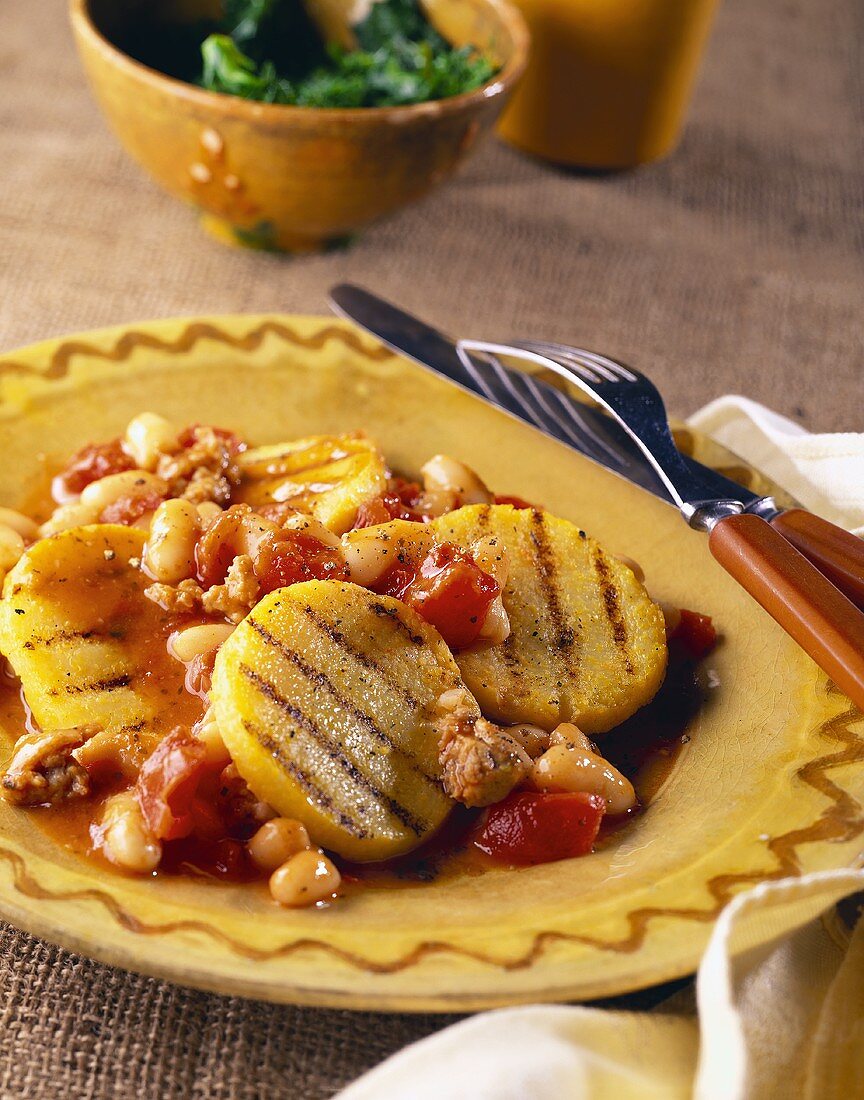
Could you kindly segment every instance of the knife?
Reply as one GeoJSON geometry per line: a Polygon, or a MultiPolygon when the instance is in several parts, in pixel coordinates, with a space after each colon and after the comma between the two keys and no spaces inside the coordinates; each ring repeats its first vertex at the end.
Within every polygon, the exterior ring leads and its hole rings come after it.
{"type": "MultiPolygon", "coordinates": [[[[334,311],[370,333],[394,351],[409,358],[513,416],[550,435],[594,461],[672,504],[668,490],[626,432],[598,408],[578,401],[551,384],[521,372],[459,354],[454,341],[421,320],[359,286],[342,284],[332,287],[329,298],[334,311]]],[[[770,497],[762,497],[689,457],[683,456],[685,462],[720,499],[735,499],[746,505],[746,510],[767,520],[860,609],[864,610],[864,540],[801,508],[780,509],[770,497]]]]}

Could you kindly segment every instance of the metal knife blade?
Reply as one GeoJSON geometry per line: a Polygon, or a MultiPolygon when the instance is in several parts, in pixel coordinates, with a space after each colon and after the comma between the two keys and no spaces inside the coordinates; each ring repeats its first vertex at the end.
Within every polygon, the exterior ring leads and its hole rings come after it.
{"type": "MultiPolygon", "coordinates": [[[[330,301],[334,311],[373,335],[388,347],[440,375],[471,393],[547,434],[615,473],[651,492],[668,503],[672,502],[664,485],[624,430],[598,408],[576,400],[537,379],[529,379],[518,370],[506,370],[506,379],[487,364],[474,360],[470,370],[459,356],[454,341],[418,318],[364,289],[351,284],[339,284],[330,290],[330,301]]],[[[759,499],[756,494],[695,460],[685,457],[687,464],[705,480],[719,498],[736,499],[747,505],[759,499]]]]}

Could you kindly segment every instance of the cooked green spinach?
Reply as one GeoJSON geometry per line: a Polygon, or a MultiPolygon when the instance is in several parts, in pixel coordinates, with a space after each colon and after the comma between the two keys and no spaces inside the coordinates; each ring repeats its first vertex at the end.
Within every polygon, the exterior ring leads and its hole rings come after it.
{"type": "Polygon", "coordinates": [[[198,83],[210,90],[265,102],[315,107],[373,107],[405,105],[449,97],[478,88],[494,75],[496,68],[472,47],[453,48],[427,21],[416,0],[376,0],[366,18],[354,28],[359,48],[351,51],[321,42],[300,0],[224,0],[223,17],[217,33],[208,35],[201,45],[203,69],[198,83]]]}

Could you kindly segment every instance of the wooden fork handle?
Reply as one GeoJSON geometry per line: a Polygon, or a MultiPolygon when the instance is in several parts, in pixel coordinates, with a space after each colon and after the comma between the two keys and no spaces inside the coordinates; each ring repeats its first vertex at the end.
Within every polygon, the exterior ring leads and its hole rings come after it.
{"type": "Polygon", "coordinates": [[[802,509],[791,509],[781,513],[771,521],[772,526],[778,531],[815,565],[860,609],[864,612],[864,540],[846,531],[830,522],[802,509]]]}
{"type": "Polygon", "coordinates": [[[739,514],[720,519],[709,535],[709,546],[714,557],[761,605],[814,660],[858,707],[864,709],[864,614],[770,524],[755,515],[739,514]]]}

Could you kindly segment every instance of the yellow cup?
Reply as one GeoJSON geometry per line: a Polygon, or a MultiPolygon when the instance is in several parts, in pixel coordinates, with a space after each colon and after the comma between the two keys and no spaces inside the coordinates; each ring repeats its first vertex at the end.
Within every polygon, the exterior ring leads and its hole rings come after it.
{"type": "Polygon", "coordinates": [[[533,43],[527,71],[499,125],[499,133],[516,147],[553,162],[596,168],[627,168],[668,155],[678,142],[702,51],[710,28],[717,0],[515,0],[530,28],[533,43]]]}

